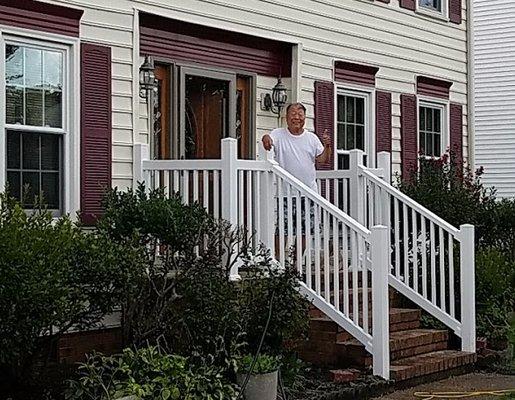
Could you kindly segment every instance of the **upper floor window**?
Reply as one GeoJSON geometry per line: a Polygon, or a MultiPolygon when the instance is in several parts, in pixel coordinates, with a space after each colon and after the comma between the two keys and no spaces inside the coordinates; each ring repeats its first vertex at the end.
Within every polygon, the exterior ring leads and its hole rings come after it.
{"type": "Polygon", "coordinates": [[[446,137],[446,114],[444,105],[427,103],[421,102],[419,105],[419,150],[420,154],[427,157],[436,158],[440,157],[445,149],[446,137]]]}
{"type": "Polygon", "coordinates": [[[419,7],[440,13],[442,13],[443,12],[442,1],[443,0],[419,0],[419,7]]]}
{"type": "Polygon", "coordinates": [[[62,210],[63,196],[62,184],[63,178],[62,158],[64,134],[66,133],[66,108],[63,100],[65,69],[66,71],[66,49],[33,43],[14,42],[6,41],[4,66],[5,76],[5,107],[6,164],[6,177],[11,194],[19,200],[27,208],[32,208],[36,198],[41,198],[51,211],[58,215],[62,210]]]}

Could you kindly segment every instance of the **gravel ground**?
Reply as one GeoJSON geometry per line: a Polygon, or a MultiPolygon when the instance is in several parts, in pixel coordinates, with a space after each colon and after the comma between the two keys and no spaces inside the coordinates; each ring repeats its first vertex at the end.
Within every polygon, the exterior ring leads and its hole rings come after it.
{"type": "MultiPolygon", "coordinates": [[[[441,381],[422,385],[409,389],[401,391],[397,391],[391,394],[381,397],[375,400],[415,400],[418,398],[425,399],[422,397],[415,397],[413,393],[420,392],[454,392],[461,391],[465,392],[478,391],[487,391],[498,390],[515,389],[515,375],[503,375],[487,373],[473,373],[471,374],[454,377],[441,381]]],[[[501,396],[484,396],[466,397],[474,400],[501,399],[501,396]]],[[[515,399],[515,391],[510,398],[515,399]]],[[[453,397],[444,397],[440,399],[450,399],[453,397]]],[[[430,399],[429,395],[426,399],[430,399]]]]}

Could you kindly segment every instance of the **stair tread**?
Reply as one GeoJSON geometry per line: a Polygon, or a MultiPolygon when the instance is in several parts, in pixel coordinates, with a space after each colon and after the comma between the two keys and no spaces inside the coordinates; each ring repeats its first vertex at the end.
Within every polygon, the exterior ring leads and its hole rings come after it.
{"type": "MultiPolygon", "coordinates": [[[[396,308],[390,308],[389,313],[390,316],[394,315],[398,315],[415,313],[419,313],[421,311],[417,309],[396,308]]],[[[320,321],[332,321],[330,317],[325,316],[321,316],[319,317],[310,317],[311,320],[320,321]]],[[[359,314],[362,315],[362,313],[359,314]]]]}
{"type": "MultiPolygon", "coordinates": [[[[430,329],[419,328],[415,329],[405,330],[400,331],[390,332],[390,342],[394,341],[405,340],[409,337],[410,338],[425,336],[429,335],[433,336],[437,334],[440,334],[444,336],[444,339],[440,341],[447,340],[448,331],[446,330],[430,329]]],[[[338,344],[353,346],[360,346],[364,347],[364,345],[356,339],[352,339],[346,341],[338,342],[338,344]]]]}

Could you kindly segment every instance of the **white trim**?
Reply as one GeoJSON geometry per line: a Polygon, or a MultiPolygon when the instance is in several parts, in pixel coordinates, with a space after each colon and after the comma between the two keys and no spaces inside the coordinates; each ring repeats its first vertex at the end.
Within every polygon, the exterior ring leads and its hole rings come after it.
{"type": "Polygon", "coordinates": [[[80,207],[80,61],[80,39],[43,32],[13,27],[0,25],[0,144],[0,190],[5,190],[6,176],[6,152],[5,133],[6,129],[22,129],[26,131],[59,133],[63,135],[62,174],[62,214],[68,214],[74,219],[80,207]],[[16,125],[7,125],[5,119],[5,48],[6,42],[34,46],[44,49],[63,51],[63,82],[62,97],[63,101],[62,128],[51,128],[16,125]]]}
{"type": "Polygon", "coordinates": [[[367,156],[367,166],[370,168],[374,168],[376,163],[375,156],[376,143],[375,142],[375,122],[376,118],[374,110],[375,110],[375,95],[376,91],[375,87],[371,87],[361,86],[349,83],[335,82],[334,113],[334,122],[335,132],[333,153],[335,169],[336,169],[338,160],[337,158],[338,154],[350,154],[348,150],[339,150],[337,147],[337,125],[338,123],[337,108],[338,95],[344,95],[356,97],[360,97],[365,99],[365,114],[364,121],[365,123],[364,152],[367,156]]]}
{"type": "MultiPolygon", "coordinates": [[[[419,123],[420,115],[420,107],[428,107],[437,108],[442,110],[441,127],[441,142],[440,144],[441,148],[440,157],[446,152],[450,142],[450,127],[449,123],[450,119],[450,101],[445,99],[439,99],[423,96],[417,95],[417,124],[416,128],[417,136],[417,155],[420,149],[420,121],[419,123]]],[[[430,159],[434,158],[429,156],[425,156],[426,158],[430,159]]]]}
{"type": "Polygon", "coordinates": [[[441,0],[442,10],[438,11],[428,7],[420,6],[420,0],[415,0],[416,7],[415,12],[424,15],[434,18],[442,20],[449,23],[448,6],[448,0],[441,0]]]}

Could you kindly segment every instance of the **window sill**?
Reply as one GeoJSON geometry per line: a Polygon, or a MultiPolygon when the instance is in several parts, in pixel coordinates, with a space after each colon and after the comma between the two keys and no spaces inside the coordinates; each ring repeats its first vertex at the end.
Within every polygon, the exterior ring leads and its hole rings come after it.
{"type": "Polygon", "coordinates": [[[433,18],[444,22],[448,22],[450,21],[448,17],[442,13],[438,13],[438,12],[425,9],[421,7],[417,7],[416,11],[415,11],[417,14],[433,18]]]}

